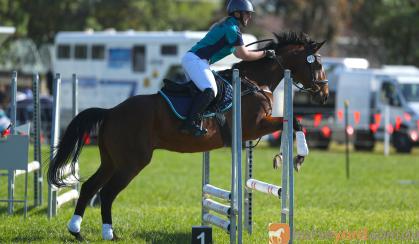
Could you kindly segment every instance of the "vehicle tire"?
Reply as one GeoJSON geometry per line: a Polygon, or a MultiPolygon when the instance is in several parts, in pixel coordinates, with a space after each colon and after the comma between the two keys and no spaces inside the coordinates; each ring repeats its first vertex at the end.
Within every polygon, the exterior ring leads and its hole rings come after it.
{"type": "Polygon", "coordinates": [[[393,135],[392,139],[392,143],[398,153],[410,153],[412,149],[412,144],[409,137],[406,133],[400,132],[394,132],[393,135]]]}
{"type": "Polygon", "coordinates": [[[358,151],[373,151],[375,144],[375,140],[374,135],[370,132],[356,132],[355,136],[354,145],[354,149],[358,151]]]}
{"type": "Polygon", "coordinates": [[[317,149],[322,150],[328,150],[330,142],[330,139],[322,139],[321,141],[315,140],[317,141],[311,141],[308,137],[307,139],[307,143],[309,148],[317,149]]]}
{"type": "Polygon", "coordinates": [[[330,140],[329,142],[325,143],[327,144],[319,145],[313,148],[315,148],[321,150],[328,150],[329,148],[330,140]]]}

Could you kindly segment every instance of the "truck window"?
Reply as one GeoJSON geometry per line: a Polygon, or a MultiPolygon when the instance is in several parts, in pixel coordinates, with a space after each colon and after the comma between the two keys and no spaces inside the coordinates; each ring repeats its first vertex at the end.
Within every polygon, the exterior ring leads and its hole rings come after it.
{"type": "Polygon", "coordinates": [[[401,88],[403,95],[407,102],[419,102],[419,84],[415,83],[403,83],[405,84],[401,84],[401,88]]]}
{"type": "Polygon", "coordinates": [[[146,66],[145,46],[134,46],[132,54],[133,55],[132,62],[133,71],[136,72],[145,72],[146,66]]]}
{"type": "Polygon", "coordinates": [[[161,55],[170,56],[176,56],[178,52],[177,45],[162,45],[161,48],[161,55]]]}
{"type": "Polygon", "coordinates": [[[75,54],[74,52],[75,56],[74,55],[75,59],[83,60],[87,59],[87,45],[83,44],[76,44],[75,47],[75,54]]]}
{"type": "Polygon", "coordinates": [[[60,44],[59,46],[58,44],[57,51],[57,55],[58,59],[69,59],[70,57],[70,45],[66,44],[60,44]]]}
{"type": "Polygon", "coordinates": [[[383,82],[382,85],[380,93],[380,100],[384,103],[388,104],[391,106],[397,106],[397,107],[401,106],[401,102],[398,96],[396,88],[394,84],[390,82],[383,82]]]}
{"type": "Polygon", "coordinates": [[[93,60],[103,60],[105,55],[105,49],[104,45],[92,45],[92,52],[91,56],[93,60]]]}

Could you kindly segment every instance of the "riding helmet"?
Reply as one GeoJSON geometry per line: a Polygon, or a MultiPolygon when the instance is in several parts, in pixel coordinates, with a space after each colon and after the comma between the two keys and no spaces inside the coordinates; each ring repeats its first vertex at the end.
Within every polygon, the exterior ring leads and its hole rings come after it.
{"type": "Polygon", "coordinates": [[[228,4],[227,9],[228,14],[230,14],[237,11],[242,12],[255,12],[254,9],[253,4],[248,0],[230,0],[228,4]]]}

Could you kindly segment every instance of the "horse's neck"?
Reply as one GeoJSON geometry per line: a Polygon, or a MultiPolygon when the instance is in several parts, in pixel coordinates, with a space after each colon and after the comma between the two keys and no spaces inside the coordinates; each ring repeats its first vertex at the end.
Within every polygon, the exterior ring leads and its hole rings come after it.
{"type": "Polygon", "coordinates": [[[283,72],[282,68],[278,67],[272,73],[272,70],[268,70],[266,63],[265,65],[266,60],[257,60],[255,61],[243,61],[235,65],[239,69],[240,73],[247,77],[249,79],[253,81],[260,87],[267,87],[272,93],[283,78],[284,76],[283,72]],[[281,69],[281,71],[277,69],[281,69]]]}

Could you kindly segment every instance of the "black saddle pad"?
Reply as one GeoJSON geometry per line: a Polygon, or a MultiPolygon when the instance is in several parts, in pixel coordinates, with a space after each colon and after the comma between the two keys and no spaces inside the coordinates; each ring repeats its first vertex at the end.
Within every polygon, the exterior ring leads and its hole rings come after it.
{"type": "MultiPolygon", "coordinates": [[[[164,81],[164,85],[159,93],[166,101],[176,116],[181,119],[186,119],[188,113],[191,105],[193,96],[199,91],[195,84],[191,81],[187,83],[181,84],[165,79],[164,81]]],[[[215,79],[216,79],[218,92],[216,97],[210,105],[204,115],[206,118],[215,116],[217,112],[223,113],[230,109],[232,105],[233,91],[232,84],[223,77],[216,72],[213,71],[215,79]]]]}

